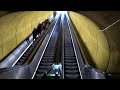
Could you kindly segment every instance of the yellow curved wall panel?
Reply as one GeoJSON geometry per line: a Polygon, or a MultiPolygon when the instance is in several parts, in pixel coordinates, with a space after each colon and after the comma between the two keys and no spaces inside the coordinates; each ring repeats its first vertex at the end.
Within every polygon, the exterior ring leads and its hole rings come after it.
{"type": "Polygon", "coordinates": [[[93,22],[91,20],[84,16],[74,12],[70,12],[70,16],[73,23],[79,34],[79,35],[84,43],[84,44],[87,48],[90,55],[93,61],[96,65],[97,68],[103,71],[105,71],[107,67],[109,60],[109,46],[106,38],[103,32],[98,31],[98,26],[93,22]]]}
{"type": "Polygon", "coordinates": [[[8,14],[4,16],[0,17],[0,60],[1,60],[7,55],[22,42],[27,37],[32,33],[34,27],[37,27],[38,23],[40,23],[44,21],[44,20],[48,18],[53,14],[52,11],[23,11],[19,12],[8,14]]]}

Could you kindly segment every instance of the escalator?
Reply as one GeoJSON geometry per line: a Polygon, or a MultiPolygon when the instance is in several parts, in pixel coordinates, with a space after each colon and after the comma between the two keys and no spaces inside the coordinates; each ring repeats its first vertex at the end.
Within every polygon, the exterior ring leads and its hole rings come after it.
{"type": "Polygon", "coordinates": [[[70,33],[69,28],[68,26],[66,17],[65,16],[64,26],[65,24],[64,28],[65,26],[64,31],[64,64],[63,62],[64,66],[64,79],[81,79],[80,75],[80,71],[78,65],[76,57],[74,50],[73,44],[70,33]]]}
{"type": "MultiPolygon", "coordinates": [[[[39,34],[38,36],[34,42],[32,40],[32,43],[28,49],[26,51],[20,58],[15,64],[14,62],[14,66],[22,65],[26,63],[31,54],[38,44],[39,44],[40,40],[43,40],[43,37],[45,37],[45,35],[52,26],[53,28],[53,26],[54,24],[51,25],[51,26],[50,25],[48,29],[42,31],[40,36],[39,34]]],[[[31,59],[32,59],[32,58],[31,57],[31,59]]],[[[30,63],[30,62],[29,61],[29,63],[30,63]]]]}
{"type": "Polygon", "coordinates": [[[60,18],[59,16],[58,22],[59,23],[57,23],[52,35],[48,44],[46,48],[43,56],[37,70],[35,75],[34,78],[35,79],[41,79],[45,73],[49,71],[49,69],[51,69],[52,64],[55,63],[56,56],[55,58],[57,50],[57,48],[56,50],[58,38],[60,29],[59,30],[60,26],[60,18]]]}
{"type": "Polygon", "coordinates": [[[38,36],[38,38],[36,40],[27,50],[15,65],[15,67],[13,67],[5,69],[0,70],[0,79],[2,78],[25,79],[98,79],[105,78],[104,74],[92,68],[86,67],[87,66],[83,63],[83,58],[77,44],[76,39],[74,36],[73,30],[72,26],[68,20],[67,15],[63,14],[60,14],[56,19],[54,26],[44,37],[45,37],[43,41],[42,43],[41,41],[41,45],[37,45],[40,42],[41,36],[38,36]],[[35,57],[31,58],[32,62],[29,64],[25,64],[27,58],[31,57],[31,51],[32,53],[35,47],[37,51],[33,54],[32,55],[35,57]],[[37,49],[36,46],[38,47],[37,49]]]}
{"type": "Polygon", "coordinates": [[[32,44],[22,56],[15,65],[23,65],[33,50],[38,43],[41,39],[42,36],[38,36],[37,40],[34,40],[36,41],[32,43],[32,44]]]}

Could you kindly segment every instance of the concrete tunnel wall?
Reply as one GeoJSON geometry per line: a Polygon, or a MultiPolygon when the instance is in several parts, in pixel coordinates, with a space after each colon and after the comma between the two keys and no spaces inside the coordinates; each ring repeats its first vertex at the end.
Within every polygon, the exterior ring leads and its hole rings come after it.
{"type": "Polygon", "coordinates": [[[112,47],[113,45],[110,44],[112,43],[112,44],[114,43],[111,38],[112,38],[112,36],[114,35],[110,35],[111,32],[111,34],[115,31],[106,30],[108,31],[105,32],[99,31],[98,32],[99,27],[92,21],[88,18],[83,15],[79,14],[80,13],[70,12],[70,16],[73,23],[76,29],[77,30],[80,37],[84,43],[84,44],[87,48],[91,57],[92,57],[93,62],[96,64],[96,68],[109,73],[120,73],[120,62],[119,64],[120,60],[120,53],[118,49],[117,48],[118,47],[120,46],[116,46],[116,48],[116,50],[114,45],[114,48],[114,49],[115,50],[111,49],[111,45],[112,47]],[[106,37],[106,32],[107,32],[108,35],[106,37]],[[109,39],[108,37],[109,34],[109,39]]]}
{"type": "Polygon", "coordinates": [[[54,13],[51,11],[20,11],[22,12],[17,12],[5,15],[5,16],[0,17],[0,60],[1,60],[7,55],[22,42],[27,37],[32,33],[34,27],[37,27],[38,23],[40,23],[51,16],[54,13]]]}

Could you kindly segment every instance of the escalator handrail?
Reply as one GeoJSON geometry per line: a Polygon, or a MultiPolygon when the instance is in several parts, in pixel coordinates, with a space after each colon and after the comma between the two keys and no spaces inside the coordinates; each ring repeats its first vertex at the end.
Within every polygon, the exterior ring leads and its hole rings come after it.
{"type": "Polygon", "coordinates": [[[109,78],[111,78],[111,74],[109,74],[100,70],[97,69],[90,66],[86,64],[85,67],[88,69],[93,70],[98,73],[104,75],[104,77],[109,78]]]}
{"type": "Polygon", "coordinates": [[[17,66],[4,68],[0,68],[0,73],[3,72],[12,71],[12,70],[24,67],[29,66],[27,65],[20,65],[22,66],[17,66]]]}

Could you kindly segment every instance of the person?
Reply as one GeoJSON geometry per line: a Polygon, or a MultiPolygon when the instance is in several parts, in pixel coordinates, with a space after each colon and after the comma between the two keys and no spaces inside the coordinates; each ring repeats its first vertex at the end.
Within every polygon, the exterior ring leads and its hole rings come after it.
{"type": "Polygon", "coordinates": [[[62,66],[60,62],[59,64],[53,64],[52,67],[54,71],[56,78],[59,78],[59,74],[60,75],[62,70],[62,66]]]}
{"type": "Polygon", "coordinates": [[[47,30],[47,24],[48,24],[47,20],[45,20],[45,27],[47,30]]]}
{"type": "Polygon", "coordinates": [[[47,18],[46,23],[46,28],[48,28],[50,24],[49,20],[47,18]]]}
{"type": "Polygon", "coordinates": [[[38,26],[35,31],[36,34],[36,38],[39,33],[38,30],[38,26]]]}
{"type": "Polygon", "coordinates": [[[45,30],[45,22],[46,21],[42,22],[42,29],[45,30]]]}
{"type": "Polygon", "coordinates": [[[53,16],[55,19],[56,13],[56,11],[53,11],[53,16]]]}
{"type": "Polygon", "coordinates": [[[26,39],[27,43],[31,42],[30,41],[28,36],[26,39]]]}
{"type": "Polygon", "coordinates": [[[33,41],[37,40],[36,39],[37,33],[36,34],[36,29],[35,27],[32,33],[33,35],[33,41]]]}
{"type": "Polygon", "coordinates": [[[38,34],[41,35],[42,29],[42,25],[40,23],[38,26],[38,34]]]}

